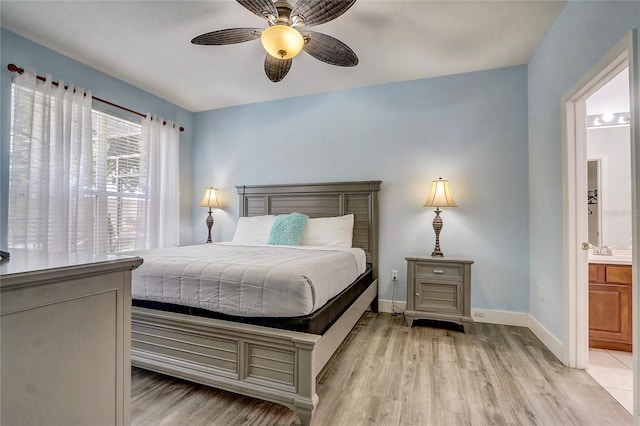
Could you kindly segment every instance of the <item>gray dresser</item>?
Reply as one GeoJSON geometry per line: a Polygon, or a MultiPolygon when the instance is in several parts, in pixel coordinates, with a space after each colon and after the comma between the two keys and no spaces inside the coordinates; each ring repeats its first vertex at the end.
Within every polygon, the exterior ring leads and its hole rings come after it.
{"type": "Polygon", "coordinates": [[[143,262],[139,257],[104,256],[13,250],[10,260],[0,262],[1,354],[1,370],[0,403],[2,407],[0,424],[7,425],[130,425],[131,271],[143,262]]]}
{"type": "Polygon", "coordinates": [[[448,257],[437,258],[426,256],[407,256],[407,303],[405,314],[407,324],[410,328],[414,319],[426,319],[452,322],[462,325],[466,322],[472,322],[471,313],[471,265],[474,260],[458,257],[448,257]]]}

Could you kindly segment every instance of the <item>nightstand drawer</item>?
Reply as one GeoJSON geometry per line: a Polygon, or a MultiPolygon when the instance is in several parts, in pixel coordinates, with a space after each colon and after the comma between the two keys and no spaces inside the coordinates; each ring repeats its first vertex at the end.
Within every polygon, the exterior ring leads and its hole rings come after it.
{"type": "Polygon", "coordinates": [[[461,266],[454,265],[438,264],[419,263],[415,262],[415,273],[416,277],[450,278],[455,278],[462,279],[463,271],[461,266]]]}

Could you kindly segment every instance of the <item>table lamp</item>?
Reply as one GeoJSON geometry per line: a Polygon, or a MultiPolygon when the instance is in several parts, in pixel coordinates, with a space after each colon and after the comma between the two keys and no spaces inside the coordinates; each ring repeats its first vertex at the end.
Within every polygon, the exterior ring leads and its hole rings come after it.
{"type": "Polygon", "coordinates": [[[431,255],[433,257],[442,257],[444,256],[440,248],[439,235],[443,225],[442,219],[440,217],[440,207],[457,207],[457,206],[450,193],[448,181],[438,177],[438,180],[433,181],[430,194],[424,204],[424,207],[436,207],[435,214],[436,215],[433,221],[433,227],[436,237],[434,250],[431,255]]]}
{"type": "Polygon", "coordinates": [[[205,193],[199,205],[200,207],[209,207],[208,216],[206,220],[206,224],[208,228],[208,234],[207,243],[212,243],[211,231],[214,221],[212,214],[212,208],[219,208],[219,204],[217,198],[217,189],[213,187],[205,188],[205,193]]]}

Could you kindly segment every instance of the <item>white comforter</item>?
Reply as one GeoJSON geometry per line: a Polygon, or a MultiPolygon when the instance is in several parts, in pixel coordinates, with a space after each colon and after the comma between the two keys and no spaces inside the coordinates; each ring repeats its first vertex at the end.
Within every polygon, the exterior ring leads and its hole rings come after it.
{"type": "Polygon", "coordinates": [[[363,250],[356,248],[254,245],[231,243],[216,243],[164,249],[147,250],[134,253],[144,259],[144,263],[133,272],[132,298],[190,306],[232,315],[260,317],[290,317],[307,315],[315,311],[354,281],[366,269],[366,258],[363,250]]]}

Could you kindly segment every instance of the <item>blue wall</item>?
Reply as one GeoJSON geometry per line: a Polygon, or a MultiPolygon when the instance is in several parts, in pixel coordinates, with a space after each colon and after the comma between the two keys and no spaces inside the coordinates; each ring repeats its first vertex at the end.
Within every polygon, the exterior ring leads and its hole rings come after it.
{"type": "MultiPolygon", "coordinates": [[[[561,97],[566,92],[620,40],[632,29],[640,27],[640,1],[625,2],[619,1],[596,2],[569,1],[528,64],[529,118],[529,203],[532,207],[530,215],[530,314],[562,342],[564,338],[563,321],[565,303],[563,293],[564,286],[563,267],[563,151],[561,127],[561,97]],[[543,301],[539,296],[539,286],[545,286],[545,297],[543,301]]],[[[634,239],[639,240],[637,234],[634,239]]]]}
{"type": "Polygon", "coordinates": [[[1,28],[0,39],[0,92],[1,96],[0,109],[1,130],[0,173],[1,178],[0,193],[0,247],[6,247],[8,183],[9,169],[10,115],[11,96],[10,91],[12,73],[7,70],[8,64],[13,63],[23,68],[28,67],[34,68],[40,75],[51,74],[53,78],[77,85],[92,91],[93,95],[143,113],[153,113],[181,124],[186,130],[181,134],[180,153],[181,216],[180,233],[181,242],[190,244],[192,230],[191,219],[193,199],[192,188],[192,140],[194,133],[194,117],[192,113],[130,85],[123,82],[6,30],[1,28]]]}
{"type": "MultiPolygon", "coordinates": [[[[442,177],[449,180],[453,195],[459,207],[444,209],[441,245],[445,255],[463,255],[475,259],[472,271],[472,306],[476,308],[528,312],[528,245],[527,98],[527,67],[521,66],[481,72],[349,90],[203,112],[195,114],[196,133],[194,139],[194,187],[197,191],[211,185],[221,188],[228,207],[215,213],[214,239],[227,241],[233,237],[238,209],[234,185],[379,179],[383,181],[380,206],[380,298],[389,300],[393,297],[389,271],[396,268],[400,273],[395,300],[406,300],[406,255],[430,255],[434,245],[433,209],[422,207],[433,180],[442,177]]],[[[194,209],[194,241],[202,241],[206,236],[204,209],[194,209]]]]}
{"type": "Polygon", "coordinates": [[[329,93],[192,114],[158,98],[2,29],[0,82],[2,131],[0,232],[6,236],[6,200],[10,73],[5,68],[10,61],[88,88],[97,95],[142,112],[150,111],[180,122],[187,128],[181,139],[181,242],[200,242],[206,237],[205,210],[194,206],[206,185],[220,186],[227,208],[215,211],[214,239],[232,239],[238,210],[234,184],[250,184],[381,179],[380,280],[382,299],[392,299],[390,270],[398,269],[400,276],[395,298],[405,301],[406,255],[429,254],[433,248],[432,209],[421,208],[432,180],[440,176],[449,180],[459,207],[446,209],[443,214],[442,248],[446,255],[464,255],[474,259],[472,302],[473,308],[528,312],[559,339],[563,339],[563,310],[562,147],[560,123],[560,97],[629,30],[640,27],[640,2],[569,2],[527,66],[523,66],[329,93]],[[539,285],[545,285],[545,301],[538,298],[539,285]]]}

